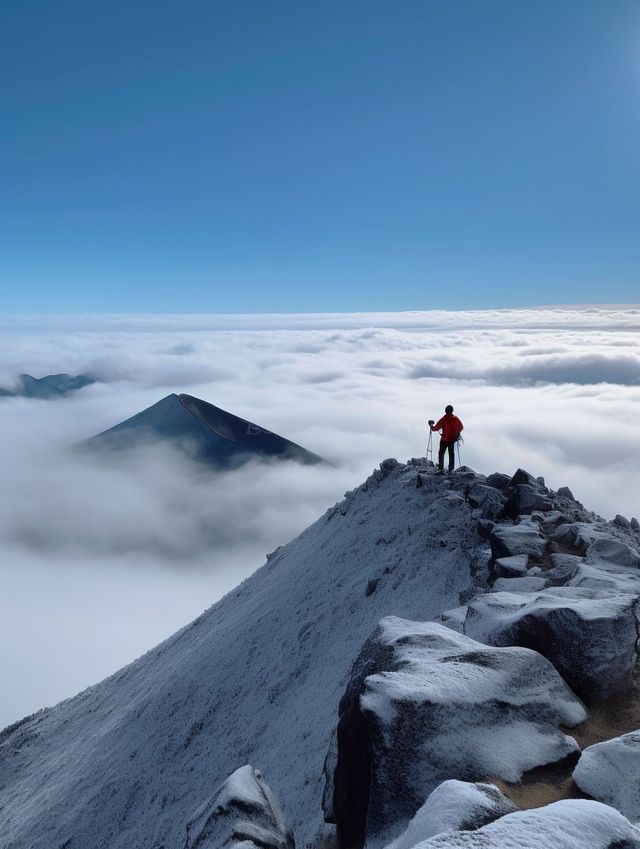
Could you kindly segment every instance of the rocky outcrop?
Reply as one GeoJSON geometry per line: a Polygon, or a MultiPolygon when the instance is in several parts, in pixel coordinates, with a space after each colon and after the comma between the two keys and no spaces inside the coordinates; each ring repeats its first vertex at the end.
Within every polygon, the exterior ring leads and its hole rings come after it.
{"type": "Polygon", "coordinates": [[[438,834],[455,831],[473,831],[505,815],[518,810],[516,805],[493,784],[483,783],[472,783],[451,779],[440,784],[429,796],[426,801],[414,816],[401,836],[388,845],[387,849],[411,849],[417,844],[438,834]]]}
{"type": "Polygon", "coordinates": [[[282,812],[273,794],[258,770],[248,765],[237,769],[194,814],[187,825],[187,836],[184,849],[262,849],[295,849],[293,835],[286,826],[282,812]]]}
{"type": "Polygon", "coordinates": [[[560,725],[572,726],[584,720],[585,710],[550,663],[539,654],[528,649],[488,647],[436,623],[419,623],[388,616],[365,644],[355,664],[339,708],[332,813],[341,847],[361,847],[369,836],[379,836],[393,826],[409,820],[441,781],[452,778],[473,782],[489,775],[516,782],[525,770],[562,759],[577,749],[575,741],[560,731],[560,725]]]}
{"type": "Polygon", "coordinates": [[[532,593],[512,593],[500,592],[481,595],[469,602],[463,632],[472,638],[492,645],[505,646],[517,645],[531,648],[547,657],[575,692],[586,701],[591,702],[608,697],[628,686],[636,660],[637,629],[635,612],[637,597],[629,594],[614,594],[576,587],[555,587],[532,593]]]}
{"type": "Polygon", "coordinates": [[[614,807],[631,820],[640,821],[640,729],[592,746],[583,751],[573,774],[574,780],[580,789],[595,799],[614,807]]]}
{"type": "Polygon", "coordinates": [[[420,849],[640,849],[640,830],[617,811],[598,802],[585,800],[564,800],[539,808],[510,814],[476,831],[460,831],[441,834],[419,844],[420,849]]]}
{"type": "Polygon", "coordinates": [[[525,555],[532,560],[538,562],[542,560],[545,551],[546,541],[537,523],[527,517],[516,524],[502,524],[494,526],[489,538],[492,551],[495,559],[520,555],[525,555]]]}

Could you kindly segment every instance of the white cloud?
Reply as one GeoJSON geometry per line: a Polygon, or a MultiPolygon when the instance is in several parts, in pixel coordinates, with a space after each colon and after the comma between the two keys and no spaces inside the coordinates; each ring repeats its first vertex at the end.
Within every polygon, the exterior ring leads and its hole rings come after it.
{"type": "Polygon", "coordinates": [[[586,505],[612,518],[615,513],[640,514],[637,487],[640,430],[637,426],[640,310],[633,308],[551,310],[334,316],[128,316],[0,319],[0,385],[19,373],[90,372],[104,380],[63,401],[0,400],[0,460],[4,472],[0,508],[0,568],[5,589],[1,602],[0,658],[10,680],[0,703],[0,724],[68,694],[113,670],[191,618],[263,562],[265,553],[295,535],[388,455],[402,459],[425,452],[425,420],[452,402],[466,424],[463,461],[485,472],[526,467],[556,487],[567,483],[586,505]],[[254,465],[214,479],[170,453],[152,446],[121,468],[68,453],[67,445],[113,425],[173,391],[188,391],[266,427],[338,462],[338,469],[254,465]]]}

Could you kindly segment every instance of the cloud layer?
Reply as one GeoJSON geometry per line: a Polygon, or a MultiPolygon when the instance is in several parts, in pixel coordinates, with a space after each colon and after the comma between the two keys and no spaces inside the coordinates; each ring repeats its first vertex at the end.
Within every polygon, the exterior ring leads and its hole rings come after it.
{"type": "Polygon", "coordinates": [[[189,620],[263,562],[265,553],[294,536],[388,455],[403,459],[425,453],[425,422],[452,402],[465,423],[463,461],[481,471],[512,471],[520,465],[545,476],[552,487],[568,484],[586,505],[608,516],[640,514],[636,483],[640,445],[637,411],[640,398],[640,309],[633,307],[386,315],[238,317],[186,316],[17,318],[0,320],[0,385],[9,385],[18,373],[87,372],[103,381],[63,401],[46,402],[15,399],[0,401],[0,454],[4,483],[0,497],[0,569],[7,589],[0,602],[0,657],[10,682],[0,702],[0,725],[101,678],[189,620]],[[256,464],[214,479],[158,445],[136,454],[125,468],[69,453],[68,444],[111,426],[174,391],[188,392],[259,423],[337,462],[335,470],[256,464]]]}

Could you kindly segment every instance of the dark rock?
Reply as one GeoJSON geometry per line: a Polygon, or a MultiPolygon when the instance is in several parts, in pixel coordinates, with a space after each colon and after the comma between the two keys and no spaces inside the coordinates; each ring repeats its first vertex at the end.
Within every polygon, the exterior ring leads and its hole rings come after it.
{"type": "Polygon", "coordinates": [[[508,499],[504,508],[504,514],[507,518],[514,519],[521,515],[531,514],[533,510],[540,511],[546,511],[551,510],[553,505],[551,501],[541,493],[539,489],[529,484],[520,484],[512,488],[508,499]]]}
{"type": "Polygon", "coordinates": [[[492,531],[495,526],[494,522],[490,520],[481,518],[477,520],[478,532],[483,539],[489,539],[492,531]]]}
{"type": "Polygon", "coordinates": [[[247,765],[236,770],[194,814],[187,824],[187,836],[184,849],[218,849],[223,846],[232,849],[295,849],[294,837],[286,825],[279,804],[258,770],[247,765]]]}
{"type": "Polygon", "coordinates": [[[499,490],[504,490],[510,483],[511,479],[508,475],[501,473],[496,472],[488,476],[486,483],[491,486],[499,490]]]}
{"type": "Polygon", "coordinates": [[[400,466],[400,464],[398,460],[394,458],[390,458],[383,460],[380,464],[380,469],[386,476],[392,472],[400,466]]]}
{"type": "Polygon", "coordinates": [[[468,489],[466,496],[469,503],[473,508],[479,508],[483,518],[494,519],[498,517],[503,511],[505,504],[505,497],[498,491],[494,488],[482,483],[474,482],[468,489]]]}
{"type": "Polygon", "coordinates": [[[573,726],[587,717],[584,709],[549,662],[533,651],[487,647],[434,622],[418,623],[387,616],[364,646],[353,667],[350,680],[340,704],[332,809],[340,847],[358,848],[414,815],[426,797],[441,781],[454,776],[472,782],[490,774],[512,782],[536,765],[562,759],[576,750],[576,742],[559,730],[561,725],[573,726]]]}
{"type": "Polygon", "coordinates": [[[527,554],[521,555],[514,555],[497,559],[495,563],[495,572],[499,577],[510,578],[524,577],[527,573],[528,559],[527,554]]]}
{"type": "Polygon", "coordinates": [[[537,479],[528,472],[520,468],[519,468],[509,481],[508,486],[513,487],[525,484],[538,488],[539,486],[537,479]]]}
{"type": "Polygon", "coordinates": [[[532,522],[523,521],[516,525],[499,524],[494,526],[489,538],[494,559],[516,555],[525,554],[535,561],[541,561],[545,551],[546,541],[540,533],[538,526],[532,522]]]}
{"type": "Polygon", "coordinates": [[[572,501],[576,500],[571,490],[566,486],[562,486],[557,491],[557,495],[568,500],[572,501]]]}
{"type": "Polygon", "coordinates": [[[640,523],[637,518],[633,517],[630,520],[630,528],[636,531],[640,530],[640,523]]]}
{"type": "Polygon", "coordinates": [[[631,529],[631,524],[629,520],[623,516],[618,513],[613,520],[613,524],[617,526],[626,529],[631,529]]]}
{"type": "Polygon", "coordinates": [[[379,584],[380,578],[375,578],[369,580],[367,584],[365,595],[368,597],[372,595],[376,590],[379,584]]]}

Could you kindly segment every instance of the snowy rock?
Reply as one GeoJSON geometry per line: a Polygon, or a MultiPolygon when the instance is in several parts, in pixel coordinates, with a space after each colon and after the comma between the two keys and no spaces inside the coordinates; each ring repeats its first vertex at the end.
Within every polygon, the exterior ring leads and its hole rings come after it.
{"type": "Polygon", "coordinates": [[[640,731],[634,731],[623,735],[591,746],[583,751],[573,774],[573,779],[581,790],[597,800],[612,806],[621,812],[626,817],[635,821],[640,820],[640,731]]]}
{"type": "Polygon", "coordinates": [[[511,479],[508,475],[500,473],[493,473],[488,476],[486,481],[488,485],[497,489],[502,490],[506,488],[509,484],[511,479]]]}
{"type": "Polygon", "coordinates": [[[504,515],[508,518],[515,519],[521,515],[531,514],[534,511],[544,511],[551,510],[552,506],[551,500],[542,493],[538,487],[527,484],[521,484],[514,487],[511,492],[504,508],[504,515]]]}
{"type": "Polygon", "coordinates": [[[482,518],[494,519],[498,517],[503,511],[506,501],[504,497],[499,491],[492,487],[481,483],[475,482],[469,488],[467,492],[467,499],[472,507],[481,509],[482,518]]]}
{"type": "Polygon", "coordinates": [[[616,594],[623,593],[629,593],[640,599],[640,573],[636,570],[600,562],[593,564],[586,562],[579,562],[571,578],[567,583],[568,586],[582,587],[616,594]]]}
{"type": "Polygon", "coordinates": [[[499,578],[493,583],[492,592],[499,592],[503,591],[510,592],[535,592],[548,586],[548,582],[545,578],[538,576],[528,576],[524,577],[511,577],[499,578]]]}
{"type": "Polygon", "coordinates": [[[440,618],[442,623],[447,627],[459,633],[463,633],[464,627],[464,622],[466,618],[467,610],[467,605],[463,605],[443,612],[440,618]]]}
{"type": "Polygon", "coordinates": [[[495,572],[499,577],[508,578],[521,577],[525,576],[527,572],[528,558],[529,557],[524,554],[498,558],[495,563],[495,572]]]}
{"type": "Polygon", "coordinates": [[[612,521],[613,524],[623,528],[627,529],[631,528],[631,524],[629,520],[625,517],[618,513],[612,521]]]}
{"type": "Polygon", "coordinates": [[[519,468],[510,480],[508,486],[511,487],[515,487],[519,485],[528,485],[535,488],[539,487],[538,480],[528,472],[521,468],[519,468]]]}
{"type": "Polygon", "coordinates": [[[636,569],[640,568],[640,556],[636,549],[612,536],[602,536],[590,544],[586,553],[586,558],[588,563],[594,563],[603,562],[636,569]]]}
{"type": "Polygon", "coordinates": [[[432,792],[413,818],[402,835],[392,842],[386,849],[412,849],[418,843],[443,832],[475,830],[505,815],[517,811],[517,806],[494,785],[487,783],[472,783],[451,779],[442,783],[432,792]]]}
{"type": "Polygon", "coordinates": [[[562,800],[543,807],[509,814],[476,831],[461,831],[442,834],[417,844],[420,849],[640,849],[640,830],[616,810],[598,802],[587,800],[562,800]]]}
{"type": "Polygon", "coordinates": [[[519,645],[536,650],[548,658],[567,682],[582,699],[591,702],[605,698],[628,687],[636,659],[636,597],[628,594],[612,594],[572,587],[555,587],[532,593],[494,593],[478,596],[469,603],[463,633],[477,640],[499,646],[519,645]]]}
{"type": "Polygon", "coordinates": [[[566,486],[561,486],[557,491],[557,495],[563,498],[571,501],[575,501],[575,498],[571,490],[566,486]]]}
{"type": "Polygon", "coordinates": [[[493,554],[495,558],[509,557],[515,555],[526,555],[534,560],[541,560],[544,554],[546,543],[545,538],[541,535],[538,525],[530,521],[522,521],[516,525],[501,524],[494,527],[489,538],[493,554]]]}
{"type": "Polygon", "coordinates": [[[577,750],[577,743],[559,730],[559,725],[574,726],[587,717],[584,709],[550,663],[537,653],[523,648],[496,648],[482,645],[437,623],[406,621],[393,616],[383,619],[355,662],[349,683],[339,707],[333,804],[339,843],[343,847],[361,847],[365,840],[411,819],[426,797],[441,781],[451,778],[474,781],[490,775],[513,781],[535,766],[554,762],[577,750]]]}
{"type": "Polygon", "coordinates": [[[601,530],[590,524],[582,522],[576,522],[559,525],[551,536],[551,540],[558,545],[571,550],[566,553],[573,553],[579,556],[584,556],[590,546],[597,540],[607,535],[601,530]]]}
{"type": "Polygon", "coordinates": [[[188,823],[185,849],[221,849],[225,847],[232,849],[294,849],[295,845],[292,833],[287,829],[282,812],[273,794],[258,770],[247,764],[235,771],[195,813],[188,823]]]}
{"type": "Polygon", "coordinates": [[[640,523],[636,517],[632,517],[630,520],[630,525],[631,529],[636,531],[640,530],[640,523]]]}

